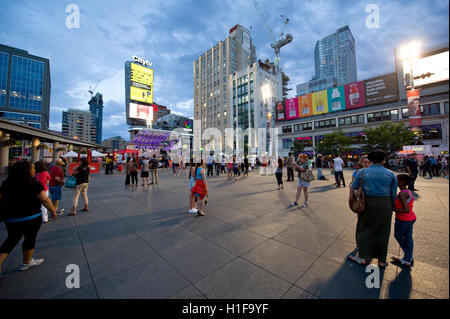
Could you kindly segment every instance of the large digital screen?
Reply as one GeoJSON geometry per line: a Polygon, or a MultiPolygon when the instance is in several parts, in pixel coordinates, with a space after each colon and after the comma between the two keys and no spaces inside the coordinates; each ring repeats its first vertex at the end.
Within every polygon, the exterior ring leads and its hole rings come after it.
{"type": "Polygon", "coordinates": [[[153,101],[152,91],[147,89],[139,88],[132,86],[130,86],[130,100],[132,100],[147,103],[152,103],[153,101]]]}
{"type": "Polygon", "coordinates": [[[135,63],[131,63],[130,76],[130,100],[146,103],[153,103],[153,70],[149,68],[135,63]]]}
{"type": "Polygon", "coordinates": [[[364,81],[365,91],[366,105],[372,105],[391,102],[398,101],[398,86],[396,74],[392,73],[387,75],[374,78],[364,81]]]}
{"type": "MultiPolygon", "coordinates": [[[[414,79],[414,86],[419,87],[427,84],[449,80],[449,51],[436,54],[418,59],[412,63],[412,72],[414,79]]],[[[406,60],[403,65],[403,70],[404,74],[410,73],[411,64],[406,60]]]]}
{"type": "Polygon", "coordinates": [[[129,110],[129,117],[132,118],[141,119],[149,122],[153,121],[153,107],[151,106],[138,104],[136,103],[130,103],[129,110]]]}

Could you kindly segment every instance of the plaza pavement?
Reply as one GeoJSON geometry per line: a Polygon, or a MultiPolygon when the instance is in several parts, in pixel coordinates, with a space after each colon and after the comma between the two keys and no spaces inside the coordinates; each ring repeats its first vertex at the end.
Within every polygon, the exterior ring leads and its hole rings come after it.
{"type": "MultiPolygon", "coordinates": [[[[62,206],[67,213],[57,220],[43,225],[39,234],[35,256],[45,259],[45,264],[21,273],[17,270],[21,263],[21,247],[17,246],[5,263],[0,278],[0,298],[180,298],[185,299],[210,298],[449,298],[449,181],[443,178],[425,179],[419,176],[416,186],[419,190],[415,208],[418,219],[414,226],[415,252],[415,265],[410,271],[391,264],[381,273],[382,281],[381,288],[366,289],[365,282],[367,274],[364,268],[348,261],[346,256],[354,251],[356,218],[347,206],[348,188],[335,188],[329,170],[324,170],[329,181],[312,181],[308,208],[286,208],[294,198],[296,183],[285,183],[285,191],[276,190],[275,176],[262,176],[254,172],[236,182],[228,182],[225,175],[208,179],[210,194],[205,217],[187,213],[188,195],[188,180],[186,176],[173,176],[170,171],[160,172],[159,185],[124,189],[124,174],[92,176],[88,192],[90,212],[80,212],[74,217],[69,216],[72,190],[64,188],[62,206]],[[69,263],[80,266],[81,285],[79,289],[66,289],[66,267],[69,263]]],[[[400,256],[400,249],[392,234],[390,239],[388,256],[400,256]]],[[[0,224],[0,242],[6,238],[5,224],[0,224]]],[[[348,184],[351,177],[351,170],[344,172],[348,184]]],[[[80,197],[79,210],[83,206],[80,197]]]]}

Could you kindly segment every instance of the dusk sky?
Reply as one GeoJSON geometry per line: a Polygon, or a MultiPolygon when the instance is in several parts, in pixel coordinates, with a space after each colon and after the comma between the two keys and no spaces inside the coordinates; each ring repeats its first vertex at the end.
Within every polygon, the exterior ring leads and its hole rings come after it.
{"type": "MultiPolygon", "coordinates": [[[[102,79],[96,90],[102,93],[104,98],[103,138],[120,135],[128,139],[125,111],[124,62],[134,55],[142,56],[152,62],[155,74],[154,97],[156,102],[168,106],[174,113],[193,116],[193,62],[201,54],[219,41],[226,39],[229,29],[238,23],[252,30],[253,43],[256,47],[257,58],[273,60],[274,54],[270,46],[271,40],[251,0],[234,1],[224,0],[105,1],[101,0],[87,1],[72,0],[68,1],[44,0],[40,1],[3,0],[0,12],[0,43],[26,50],[31,54],[50,59],[51,83],[51,103],[50,130],[61,130],[61,112],[69,108],[88,109],[89,86],[94,86],[98,80],[102,79]],[[68,29],[65,24],[68,15],[65,11],[68,4],[76,4],[80,10],[80,28],[68,29]]],[[[394,71],[393,49],[413,40],[421,41],[423,48],[449,42],[449,0],[417,1],[318,1],[258,0],[259,4],[266,18],[267,25],[278,34],[283,23],[282,14],[291,20],[287,31],[293,35],[294,41],[281,49],[281,67],[290,78],[290,95],[294,97],[296,85],[310,79],[314,73],[314,48],[316,41],[346,25],[350,27],[356,42],[357,75],[360,80],[394,71]],[[365,22],[367,15],[366,6],[372,3],[378,5],[380,12],[380,28],[367,28],[365,22]]]]}

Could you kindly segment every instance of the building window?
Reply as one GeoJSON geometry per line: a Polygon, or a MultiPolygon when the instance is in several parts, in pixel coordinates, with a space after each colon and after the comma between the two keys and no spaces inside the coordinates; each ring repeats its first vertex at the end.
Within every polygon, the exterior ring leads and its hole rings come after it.
{"type": "Polygon", "coordinates": [[[292,140],[290,139],[284,139],[282,140],[283,144],[283,149],[291,149],[292,145],[292,140]]]}
{"type": "Polygon", "coordinates": [[[398,111],[396,110],[390,110],[388,111],[382,111],[378,112],[370,113],[367,114],[367,118],[368,122],[376,122],[393,120],[397,120],[398,118],[398,111]]]}
{"type": "Polygon", "coordinates": [[[444,112],[445,114],[449,114],[449,102],[444,102],[444,112]]]}
{"type": "Polygon", "coordinates": [[[315,129],[319,129],[331,127],[336,127],[336,119],[329,119],[327,120],[315,121],[314,125],[315,129]]]}
{"type": "Polygon", "coordinates": [[[359,114],[361,115],[356,115],[345,117],[340,117],[338,120],[339,126],[347,126],[351,125],[364,124],[364,114],[359,114]]]}
{"type": "Polygon", "coordinates": [[[312,122],[308,122],[306,123],[298,124],[294,125],[294,130],[295,132],[304,131],[308,131],[313,129],[312,124],[314,123],[312,122]]]}
{"type": "Polygon", "coordinates": [[[402,118],[408,118],[409,116],[409,112],[407,107],[401,109],[402,113],[402,118]]]}
{"type": "Polygon", "coordinates": [[[282,133],[292,133],[292,125],[287,125],[289,126],[283,126],[282,129],[282,133]]]}
{"type": "Polygon", "coordinates": [[[432,103],[434,104],[421,105],[421,108],[422,116],[428,116],[439,115],[440,113],[440,104],[438,103],[432,103]]]}

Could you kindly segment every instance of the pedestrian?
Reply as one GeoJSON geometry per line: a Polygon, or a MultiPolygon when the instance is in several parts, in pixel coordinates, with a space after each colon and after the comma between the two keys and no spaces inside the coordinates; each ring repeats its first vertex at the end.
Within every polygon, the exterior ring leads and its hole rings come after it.
{"type": "Polygon", "coordinates": [[[88,203],[88,199],[87,192],[90,179],[90,171],[89,162],[86,158],[82,158],[80,166],[76,168],[76,171],[74,175],[76,178],[76,186],[73,195],[73,201],[72,210],[70,215],[74,216],[76,213],[78,201],[80,193],[81,193],[83,199],[84,205],[83,211],[89,211],[88,203]]]}
{"type": "Polygon", "coordinates": [[[342,183],[344,188],[346,187],[345,185],[345,181],[343,173],[343,168],[345,165],[344,161],[340,158],[338,154],[336,154],[334,160],[333,158],[333,162],[332,166],[334,170],[335,180],[337,185],[336,186],[338,189],[340,186],[340,184],[342,180],[342,183]]]}
{"type": "Polygon", "coordinates": [[[294,170],[293,166],[294,158],[291,152],[289,152],[286,161],[287,177],[286,183],[287,182],[294,181],[294,170]]]}
{"type": "Polygon", "coordinates": [[[431,162],[429,156],[426,155],[424,159],[423,163],[421,167],[423,171],[423,176],[425,179],[427,172],[429,175],[430,179],[432,179],[432,171],[431,162]]]}
{"type": "MultiPolygon", "coordinates": [[[[227,173],[228,181],[231,181],[232,179],[234,167],[233,166],[233,161],[231,161],[228,157],[227,159],[227,173]]],[[[234,161],[234,157],[233,155],[233,159],[234,161]]]]}
{"type": "Polygon", "coordinates": [[[322,154],[318,154],[316,159],[317,175],[317,180],[322,180],[322,176],[323,176],[322,172],[323,162],[323,158],[322,154]]]}
{"type": "Polygon", "coordinates": [[[225,173],[225,166],[226,162],[225,161],[225,155],[222,155],[221,164],[221,173],[225,173]]]}
{"type": "Polygon", "coordinates": [[[138,166],[136,160],[132,158],[131,161],[131,167],[130,171],[131,183],[132,185],[137,187],[138,185],[138,174],[137,176],[138,166]]]}
{"type": "Polygon", "coordinates": [[[22,247],[23,257],[23,265],[18,269],[23,271],[33,267],[38,266],[44,262],[44,259],[33,258],[34,248],[35,250],[36,239],[42,223],[41,210],[41,205],[44,205],[51,213],[55,220],[58,216],[56,210],[45,192],[44,187],[41,183],[34,178],[34,165],[24,161],[19,161],[14,164],[9,171],[6,180],[0,185],[0,201],[2,205],[1,214],[5,220],[5,224],[8,236],[0,247],[0,274],[2,265],[8,256],[24,236],[22,247]]]}
{"type": "Polygon", "coordinates": [[[298,180],[297,191],[295,201],[291,203],[289,207],[292,207],[298,205],[298,201],[301,196],[302,191],[303,189],[304,195],[305,202],[299,207],[307,207],[308,205],[308,187],[310,187],[310,183],[301,179],[301,173],[306,171],[309,169],[308,164],[307,162],[308,158],[306,154],[299,154],[297,162],[294,162],[294,166],[295,168],[298,172],[298,180]]]}
{"type": "Polygon", "coordinates": [[[237,177],[239,173],[239,163],[237,162],[236,155],[233,155],[233,169],[234,177],[234,181],[237,181],[237,177]]]}
{"type": "Polygon", "coordinates": [[[277,181],[278,186],[278,190],[283,189],[284,189],[283,186],[282,176],[283,174],[283,161],[280,157],[278,160],[278,167],[275,172],[275,174],[277,181]]]}
{"type": "Polygon", "coordinates": [[[132,157],[128,157],[126,161],[126,165],[125,169],[126,175],[125,186],[128,187],[130,186],[131,172],[132,165],[131,158],[132,157]]]}
{"type": "Polygon", "coordinates": [[[62,167],[63,163],[62,159],[59,158],[55,160],[53,167],[50,170],[50,175],[49,190],[52,202],[52,203],[58,214],[58,215],[62,215],[65,209],[58,209],[59,202],[62,198],[62,187],[64,183],[64,175],[62,167]]]}
{"type": "Polygon", "coordinates": [[[204,216],[206,214],[202,211],[203,205],[203,200],[208,194],[208,185],[206,179],[204,166],[206,166],[202,158],[201,163],[196,163],[194,173],[193,175],[195,180],[195,184],[191,190],[191,192],[195,197],[197,201],[197,206],[198,212],[196,213],[200,216],[204,216]]]}
{"type": "Polygon", "coordinates": [[[147,183],[147,185],[150,185],[149,178],[149,160],[144,156],[142,156],[141,172],[142,186],[145,186],[145,180],[147,183]]]}
{"type": "Polygon", "coordinates": [[[246,155],[245,154],[244,161],[244,176],[248,176],[249,172],[249,161],[246,155]]]}
{"type": "Polygon", "coordinates": [[[357,235],[356,235],[358,251],[357,255],[349,255],[348,259],[360,265],[367,265],[369,260],[373,258],[378,259],[378,266],[384,269],[387,265],[386,260],[391,227],[392,213],[396,199],[397,179],[394,173],[384,167],[386,157],[386,153],[380,149],[369,153],[368,158],[372,163],[369,167],[361,170],[357,173],[351,187],[352,192],[358,189],[361,185],[361,178],[363,178],[362,186],[365,199],[365,208],[363,212],[359,214],[358,219],[357,235]]]}
{"type": "Polygon", "coordinates": [[[155,153],[151,162],[151,168],[152,180],[151,184],[158,184],[158,170],[159,162],[156,158],[156,157],[155,153]]]}
{"type": "Polygon", "coordinates": [[[188,213],[198,213],[198,209],[195,206],[195,201],[196,197],[195,196],[192,192],[192,188],[194,187],[195,183],[195,177],[194,179],[195,171],[195,166],[193,160],[193,158],[192,157],[190,161],[189,174],[189,208],[188,213]]]}
{"type": "Polygon", "coordinates": [[[439,167],[438,162],[434,156],[431,156],[430,159],[431,170],[434,177],[439,176],[439,167]]]}
{"type": "Polygon", "coordinates": [[[207,176],[213,176],[213,172],[214,162],[213,152],[210,152],[210,154],[207,158],[206,160],[207,166],[207,176]]]}
{"type": "MultiPolygon", "coordinates": [[[[45,169],[44,163],[41,161],[37,161],[35,164],[35,170],[36,174],[35,178],[41,183],[44,188],[44,191],[47,197],[49,196],[49,191],[48,184],[50,180],[50,176],[48,172],[45,169]]],[[[48,212],[47,208],[43,205],[41,205],[42,220],[43,224],[48,222],[48,212]]]]}
{"type": "Polygon", "coordinates": [[[396,214],[394,229],[394,236],[398,242],[404,253],[404,257],[400,258],[394,257],[390,257],[395,261],[399,262],[399,263],[408,267],[412,266],[414,262],[413,253],[413,249],[414,245],[413,240],[413,226],[416,220],[416,216],[413,209],[414,203],[414,198],[411,191],[407,190],[407,186],[410,184],[412,177],[406,174],[398,174],[397,179],[398,187],[400,190],[396,199],[394,210],[396,214]]]}
{"type": "Polygon", "coordinates": [[[442,174],[445,178],[449,178],[448,160],[448,157],[442,157],[441,163],[442,169],[442,174]]]}
{"type": "Polygon", "coordinates": [[[417,178],[419,172],[418,169],[418,165],[415,153],[411,153],[408,157],[405,162],[405,167],[408,174],[412,177],[411,182],[408,186],[408,190],[413,191],[417,191],[419,190],[415,188],[415,182],[417,178]]]}

